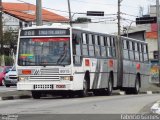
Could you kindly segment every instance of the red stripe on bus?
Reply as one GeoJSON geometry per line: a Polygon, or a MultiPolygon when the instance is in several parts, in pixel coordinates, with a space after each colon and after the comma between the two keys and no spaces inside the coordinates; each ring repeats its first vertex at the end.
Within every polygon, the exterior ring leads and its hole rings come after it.
{"type": "Polygon", "coordinates": [[[63,38],[57,37],[59,38],[32,38],[32,41],[35,42],[64,42],[69,40],[69,38],[63,38]]]}

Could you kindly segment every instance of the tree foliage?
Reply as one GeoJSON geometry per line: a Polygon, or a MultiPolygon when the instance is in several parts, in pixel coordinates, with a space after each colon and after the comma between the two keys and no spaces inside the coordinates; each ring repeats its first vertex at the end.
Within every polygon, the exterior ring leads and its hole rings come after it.
{"type": "Polygon", "coordinates": [[[4,46],[5,45],[10,45],[10,48],[14,48],[14,47],[17,43],[17,36],[14,31],[7,30],[9,31],[5,31],[3,35],[4,46]]]}
{"type": "Polygon", "coordinates": [[[77,18],[74,22],[75,23],[82,23],[87,22],[91,22],[91,19],[82,17],[77,18]]]}

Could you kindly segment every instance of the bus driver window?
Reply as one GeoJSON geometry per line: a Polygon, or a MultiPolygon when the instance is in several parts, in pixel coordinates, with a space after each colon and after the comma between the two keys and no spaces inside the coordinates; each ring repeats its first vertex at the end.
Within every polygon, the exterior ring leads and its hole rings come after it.
{"type": "Polygon", "coordinates": [[[77,36],[79,35],[73,34],[72,39],[73,37],[72,47],[73,45],[73,61],[75,65],[76,63],[76,65],[81,63],[81,53],[80,40],[81,40],[80,37],[77,36]]]}

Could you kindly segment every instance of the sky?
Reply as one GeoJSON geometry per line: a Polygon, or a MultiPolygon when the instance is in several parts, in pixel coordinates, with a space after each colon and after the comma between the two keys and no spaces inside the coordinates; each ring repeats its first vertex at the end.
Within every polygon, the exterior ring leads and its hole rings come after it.
{"type": "MultiPolygon", "coordinates": [[[[74,20],[75,19],[80,16],[76,13],[86,13],[86,11],[104,11],[105,15],[104,17],[92,17],[93,20],[104,21],[109,21],[107,22],[113,21],[116,19],[117,9],[117,1],[119,0],[70,0],[72,16],[74,20]]],[[[121,4],[122,20],[123,24],[130,24],[131,21],[130,20],[134,21],[136,17],[140,15],[139,13],[140,7],[141,6],[144,10],[143,9],[143,14],[146,14],[148,11],[149,5],[154,5],[156,2],[156,0],[122,0],[121,4]]],[[[47,10],[54,12],[63,16],[68,17],[68,7],[67,0],[42,0],[42,7],[46,9],[46,8],[50,8],[47,10]]],[[[2,2],[12,2],[27,3],[36,4],[36,0],[2,0],[2,2]]],[[[85,15],[81,15],[81,17],[86,17],[85,15]]]]}

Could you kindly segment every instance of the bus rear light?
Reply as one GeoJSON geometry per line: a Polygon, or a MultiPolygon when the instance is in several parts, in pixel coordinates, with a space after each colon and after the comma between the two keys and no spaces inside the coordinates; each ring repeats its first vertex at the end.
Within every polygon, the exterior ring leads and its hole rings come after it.
{"type": "Polygon", "coordinates": [[[90,60],[89,59],[85,59],[85,66],[90,66],[90,60]]]}
{"type": "Polygon", "coordinates": [[[33,72],[30,70],[22,70],[22,74],[27,75],[31,74],[33,72]]]}

